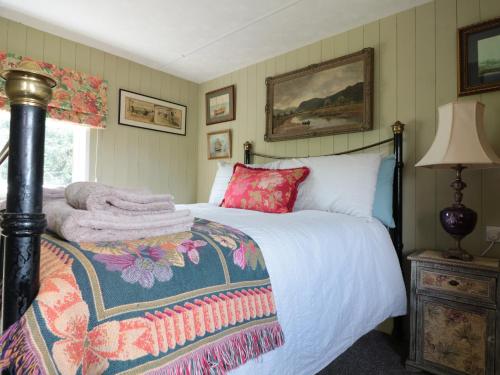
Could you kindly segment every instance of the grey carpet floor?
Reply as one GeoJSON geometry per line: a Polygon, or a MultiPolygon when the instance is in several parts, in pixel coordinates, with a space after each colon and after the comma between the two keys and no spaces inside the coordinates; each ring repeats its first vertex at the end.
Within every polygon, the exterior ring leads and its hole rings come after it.
{"type": "Polygon", "coordinates": [[[316,375],[402,375],[415,374],[415,372],[407,371],[404,365],[404,360],[406,356],[406,350],[405,346],[397,342],[389,335],[376,331],[371,331],[360,339],[350,348],[340,356],[331,364],[316,375]]]}

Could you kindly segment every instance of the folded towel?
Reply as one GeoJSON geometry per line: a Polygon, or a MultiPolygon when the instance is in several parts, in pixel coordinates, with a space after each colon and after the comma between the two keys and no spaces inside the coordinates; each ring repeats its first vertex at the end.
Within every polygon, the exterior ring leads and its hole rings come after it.
{"type": "Polygon", "coordinates": [[[59,187],[50,188],[46,187],[43,187],[43,194],[44,200],[47,199],[47,200],[52,199],[60,199],[65,197],[65,189],[64,185],[59,187]]]}
{"type": "MultiPolygon", "coordinates": [[[[61,199],[65,197],[65,187],[61,187],[51,188],[43,187],[43,201],[44,203],[50,200],[57,199],[61,199]]],[[[6,208],[6,200],[0,200],[0,211],[5,210],[6,208]]]]}
{"type": "Polygon", "coordinates": [[[113,213],[125,215],[145,215],[170,212],[175,210],[175,206],[172,195],[166,194],[151,194],[146,191],[126,189],[113,187],[93,182],[77,182],[69,185],[66,189],[66,200],[73,208],[91,211],[107,211],[113,213]]]}
{"type": "Polygon", "coordinates": [[[117,215],[104,211],[93,211],[79,210],[70,206],[64,199],[49,201],[44,208],[48,224],[48,229],[67,240],[77,242],[115,241],[120,240],[133,240],[142,238],[159,236],[191,230],[194,220],[189,210],[181,210],[169,213],[134,216],[117,215]]]}

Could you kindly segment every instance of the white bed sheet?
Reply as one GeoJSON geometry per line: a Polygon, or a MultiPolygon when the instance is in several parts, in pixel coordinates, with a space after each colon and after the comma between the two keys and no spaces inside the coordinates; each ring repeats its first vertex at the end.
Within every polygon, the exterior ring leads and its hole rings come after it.
{"type": "Polygon", "coordinates": [[[348,348],[360,337],[388,318],[406,313],[406,295],[402,276],[396,254],[387,230],[380,222],[339,214],[316,211],[300,211],[287,214],[268,214],[252,211],[222,208],[207,204],[182,205],[191,210],[195,217],[216,221],[242,230],[257,242],[263,253],[270,277],[276,302],[278,317],[285,335],[285,345],[232,371],[233,375],[298,374],[315,374],[348,348]]]}

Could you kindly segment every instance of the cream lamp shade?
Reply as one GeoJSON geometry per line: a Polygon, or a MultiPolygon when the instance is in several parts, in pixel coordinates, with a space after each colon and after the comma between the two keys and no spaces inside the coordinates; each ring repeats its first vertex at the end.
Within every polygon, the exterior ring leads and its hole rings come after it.
{"type": "Polygon", "coordinates": [[[463,101],[459,102],[453,102],[439,107],[439,116],[438,129],[434,140],[430,148],[425,155],[416,165],[417,167],[440,168],[449,168],[459,165],[470,168],[487,168],[500,166],[500,159],[496,154],[487,140],[483,125],[484,105],[477,101],[463,101]]]}

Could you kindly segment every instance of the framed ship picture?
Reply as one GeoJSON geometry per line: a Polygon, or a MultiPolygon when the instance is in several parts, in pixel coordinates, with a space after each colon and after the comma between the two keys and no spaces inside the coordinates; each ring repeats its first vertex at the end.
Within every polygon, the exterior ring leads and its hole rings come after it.
{"type": "Polygon", "coordinates": [[[224,130],[222,131],[213,132],[207,134],[208,160],[216,159],[231,158],[231,152],[232,148],[231,141],[231,130],[224,130]]]}
{"type": "Polygon", "coordinates": [[[373,48],[367,48],[358,52],[321,63],[272,77],[266,79],[267,92],[266,115],[266,126],[265,141],[278,141],[313,137],[368,130],[373,127],[373,64],[374,52],[373,48]]]}
{"type": "Polygon", "coordinates": [[[459,96],[469,95],[496,90],[500,90],[500,18],[484,22],[467,26],[458,30],[458,46],[459,96]]]}
{"type": "Polygon", "coordinates": [[[119,89],[119,124],[181,135],[186,135],[186,120],[187,106],[136,93],[122,89],[119,89]]]}
{"type": "Polygon", "coordinates": [[[210,125],[223,122],[235,120],[236,116],[235,105],[235,86],[232,85],[206,93],[206,125],[210,125]]]}

